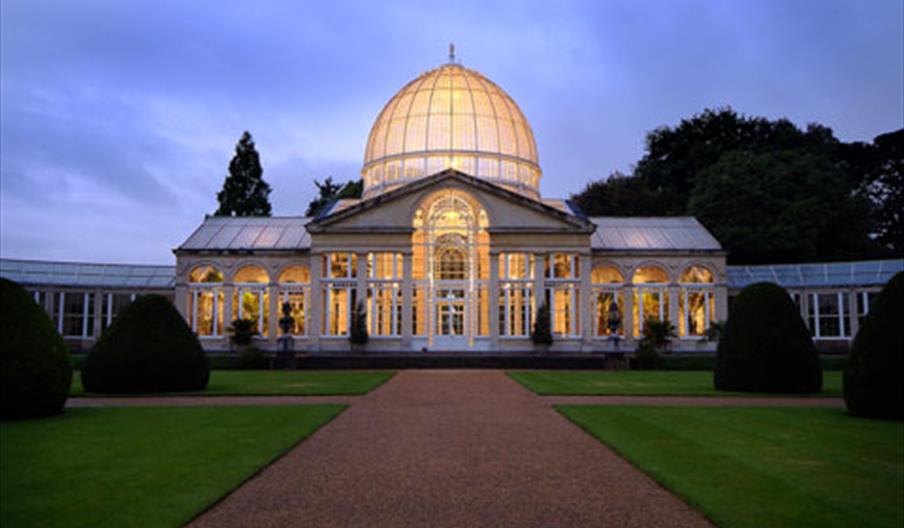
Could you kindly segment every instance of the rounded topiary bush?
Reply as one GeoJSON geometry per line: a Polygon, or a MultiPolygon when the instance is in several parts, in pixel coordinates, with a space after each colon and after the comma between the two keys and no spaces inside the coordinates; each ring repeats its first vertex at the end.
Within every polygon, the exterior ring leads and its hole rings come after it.
{"type": "Polygon", "coordinates": [[[209,369],[206,357],[198,339],[172,304],[160,295],[145,295],[139,297],[122,311],[90,351],[83,366],[82,381],[86,391],[105,393],[137,393],[202,390],[208,385],[209,369]]]}
{"type": "Polygon", "coordinates": [[[850,413],[864,417],[904,419],[904,332],[901,327],[904,322],[904,272],[899,272],[886,285],[871,307],[853,343],[849,360],[844,373],[844,396],[847,408],[850,413]]]}
{"type": "Polygon", "coordinates": [[[822,374],[818,354],[809,333],[795,305],[784,289],[775,284],[763,282],[750,285],[743,289],[734,300],[731,313],[725,325],[718,345],[714,373],[714,382],[716,390],[781,393],[811,393],[820,392],[822,387],[822,374]]]}
{"type": "Polygon", "coordinates": [[[0,419],[14,419],[45,416],[61,412],[69,393],[72,371],[69,361],[69,353],[63,340],[44,311],[20,285],[5,279],[0,279],[0,348],[0,419]]]}

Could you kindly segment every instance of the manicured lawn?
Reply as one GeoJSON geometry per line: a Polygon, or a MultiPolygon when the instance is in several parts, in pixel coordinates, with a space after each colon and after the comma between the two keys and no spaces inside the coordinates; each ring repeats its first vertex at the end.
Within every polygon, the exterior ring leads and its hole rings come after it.
{"type": "Polygon", "coordinates": [[[904,423],[853,418],[840,410],[817,408],[726,408],[607,406],[559,406],[559,411],[713,520],[719,527],[756,528],[771,526],[815,527],[904,527],[904,423]]]}
{"type": "MultiPolygon", "coordinates": [[[[595,371],[538,371],[508,372],[509,376],[537,394],[544,395],[636,395],[727,396],[752,396],[756,393],[719,392],[713,388],[713,374],[709,371],[595,371]]],[[[841,396],[842,371],[823,371],[823,392],[821,396],[841,396]]]]}
{"type": "MultiPolygon", "coordinates": [[[[365,394],[379,386],[391,378],[394,373],[383,371],[261,371],[213,370],[207,390],[203,391],[177,394],[184,395],[355,395],[365,394]]],[[[76,396],[86,395],[81,384],[80,372],[76,371],[73,376],[73,381],[70,394],[76,396]]]]}
{"type": "Polygon", "coordinates": [[[0,525],[7,527],[93,526],[180,526],[340,413],[344,405],[307,405],[303,406],[69,409],[57,417],[17,422],[0,422],[0,525]]]}

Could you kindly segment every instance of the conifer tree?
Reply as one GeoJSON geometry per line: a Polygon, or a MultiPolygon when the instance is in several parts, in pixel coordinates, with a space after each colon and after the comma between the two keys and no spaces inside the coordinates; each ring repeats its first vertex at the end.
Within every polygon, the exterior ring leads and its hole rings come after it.
{"type": "Polygon", "coordinates": [[[222,190],[217,195],[219,206],[214,216],[271,216],[271,205],[268,198],[271,191],[270,187],[262,178],[263,170],[251,134],[246,130],[236,146],[235,154],[229,165],[229,175],[225,178],[222,190]]]}

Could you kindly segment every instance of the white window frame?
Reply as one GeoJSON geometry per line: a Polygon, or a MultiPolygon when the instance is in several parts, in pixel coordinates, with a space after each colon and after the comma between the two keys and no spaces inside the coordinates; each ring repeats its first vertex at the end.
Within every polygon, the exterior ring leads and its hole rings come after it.
{"type": "MultiPolygon", "coordinates": [[[[814,328],[812,329],[813,339],[828,340],[848,340],[851,338],[850,333],[850,323],[844,320],[851,308],[845,309],[844,297],[848,294],[843,291],[832,291],[830,292],[813,292],[809,294],[810,308],[812,315],[814,328]],[[838,308],[837,316],[839,327],[839,335],[835,336],[823,336],[821,326],[821,317],[819,309],[819,296],[823,295],[827,296],[835,294],[838,308]]],[[[809,320],[810,314],[807,315],[809,320]]]]}

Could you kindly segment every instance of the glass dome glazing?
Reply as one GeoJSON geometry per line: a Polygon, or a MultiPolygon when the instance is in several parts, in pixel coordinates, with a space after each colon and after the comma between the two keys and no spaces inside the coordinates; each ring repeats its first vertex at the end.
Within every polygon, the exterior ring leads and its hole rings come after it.
{"type": "Polygon", "coordinates": [[[535,140],[528,122],[516,103],[499,87],[479,73],[453,62],[429,71],[410,82],[389,100],[375,121],[368,139],[362,172],[365,199],[450,167],[532,197],[539,198],[539,180],[541,176],[535,140]]]}

